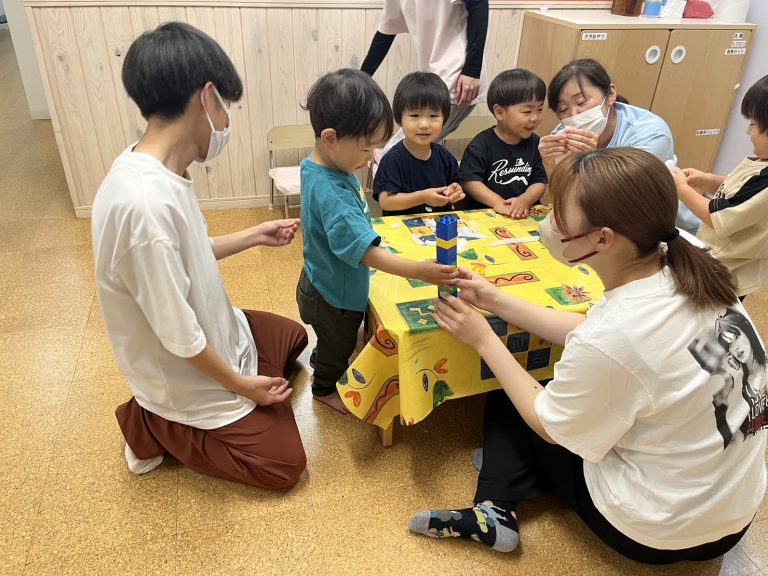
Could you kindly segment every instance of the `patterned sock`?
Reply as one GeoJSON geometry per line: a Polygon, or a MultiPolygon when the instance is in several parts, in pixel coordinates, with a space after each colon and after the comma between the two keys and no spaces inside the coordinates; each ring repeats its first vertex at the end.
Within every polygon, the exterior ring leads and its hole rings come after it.
{"type": "Polygon", "coordinates": [[[468,538],[481,542],[499,552],[510,552],[516,548],[519,542],[519,536],[515,512],[516,504],[512,502],[485,501],[470,508],[455,510],[428,510],[415,513],[409,521],[409,529],[413,532],[422,534],[435,538],[455,537],[468,538]]]}

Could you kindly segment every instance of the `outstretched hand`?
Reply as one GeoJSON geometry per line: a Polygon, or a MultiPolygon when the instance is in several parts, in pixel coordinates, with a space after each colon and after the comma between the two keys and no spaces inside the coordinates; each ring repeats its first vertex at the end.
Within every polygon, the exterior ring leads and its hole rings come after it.
{"type": "Polygon", "coordinates": [[[261,223],[254,228],[254,246],[258,245],[269,246],[283,246],[289,244],[293,239],[300,225],[300,219],[282,219],[278,220],[272,220],[261,223]]]}

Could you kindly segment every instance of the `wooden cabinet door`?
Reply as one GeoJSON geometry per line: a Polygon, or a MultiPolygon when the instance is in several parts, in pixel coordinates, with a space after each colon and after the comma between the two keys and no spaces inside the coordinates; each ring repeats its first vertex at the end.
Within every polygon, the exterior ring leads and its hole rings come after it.
{"type": "MultiPolygon", "coordinates": [[[[541,77],[548,86],[556,73],[566,64],[574,58],[579,37],[578,30],[561,24],[537,18],[525,13],[518,55],[517,66],[531,71],[541,77]]],[[[545,102],[545,113],[541,124],[537,130],[538,135],[548,135],[559,121],[557,117],[548,107],[545,102]]]]}
{"type": "Polygon", "coordinates": [[[651,110],[665,120],[672,131],[678,162],[681,167],[693,167],[707,171],[711,170],[741,76],[751,36],[750,30],[672,30],[651,110]]]}
{"type": "Polygon", "coordinates": [[[616,29],[612,30],[598,29],[586,29],[581,32],[576,58],[592,58],[601,63],[608,72],[619,94],[627,99],[632,105],[647,109],[652,105],[656,86],[661,70],[670,34],[670,30],[658,29],[616,29]]]}

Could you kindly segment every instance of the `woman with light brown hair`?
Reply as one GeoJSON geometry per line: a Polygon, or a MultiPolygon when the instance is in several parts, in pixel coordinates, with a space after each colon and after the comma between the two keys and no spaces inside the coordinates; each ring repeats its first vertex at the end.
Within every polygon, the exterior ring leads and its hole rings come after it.
{"type": "MultiPolygon", "coordinates": [[[[743,441],[725,446],[716,421],[716,397],[722,388],[720,368],[728,353],[718,338],[717,323],[726,314],[741,316],[752,325],[737,298],[728,270],[705,251],[681,238],[674,224],[677,199],[673,178],[662,162],[649,153],[636,149],[614,148],[569,155],[554,169],[550,183],[555,209],[541,225],[541,242],[564,264],[588,263],[602,279],[606,293],[586,315],[540,307],[499,291],[477,274],[461,270],[459,298],[448,296],[438,304],[435,316],[440,327],[477,349],[504,389],[489,394],[485,410],[483,458],[473,508],[419,512],[410,519],[410,530],[435,537],[468,537],[501,551],[512,551],[519,541],[515,505],[554,488],[604,543],[633,560],[655,564],[716,558],[731,549],[747,531],[765,493],[766,394],[751,398],[743,441]],[[544,388],[524,370],[475,307],[480,308],[564,348],[553,378],[544,388]]],[[[752,355],[764,357],[764,347],[759,338],[748,343],[752,355]]]]}

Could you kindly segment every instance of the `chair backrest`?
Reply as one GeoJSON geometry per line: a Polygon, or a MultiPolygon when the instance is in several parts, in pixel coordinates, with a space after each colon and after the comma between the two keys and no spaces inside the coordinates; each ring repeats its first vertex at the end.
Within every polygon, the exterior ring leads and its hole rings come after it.
{"type": "Polygon", "coordinates": [[[472,139],[480,132],[488,128],[496,125],[496,120],[494,116],[487,116],[470,116],[463,120],[457,129],[446,137],[445,140],[449,140],[472,139]]]}
{"type": "Polygon", "coordinates": [[[286,125],[273,127],[267,134],[268,146],[268,150],[273,151],[285,150],[301,148],[310,148],[314,146],[315,142],[314,132],[310,124],[304,124],[300,125],[286,125]]]}

